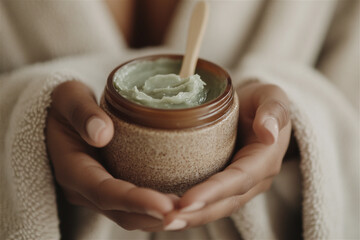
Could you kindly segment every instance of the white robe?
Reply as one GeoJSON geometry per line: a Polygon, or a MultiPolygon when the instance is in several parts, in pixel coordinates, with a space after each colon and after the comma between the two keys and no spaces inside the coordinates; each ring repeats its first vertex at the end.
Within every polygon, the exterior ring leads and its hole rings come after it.
{"type": "Polygon", "coordinates": [[[186,30],[193,1],[183,1],[179,7],[169,30],[165,46],[138,50],[127,49],[103,1],[42,1],[2,0],[0,4],[0,220],[0,239],[58,239],[62,233],[65,239],[167,239],[179,238],[206,239],[271,239],[356,239],[360,238],[359,227],[359,50],[359,0],[325,1],[210,1],[210,18],[200,56],[228,68],[236,85],[253,78],[278,85],[286,91],[291,101],[291,117],[294,132],[300,151],[299,158],[285,162],[270,191],[256,197],[229,218],[182,232],[166,232],[151,234],[139,231],[127,232],[106,218],[87,209],[69,206],[62,200],[56,201],[56,191],[49,161],[47,156],[44,132],[47,110],[51,103],[50,93],[61,82],[77,79],[91,86],[98,96],[102,93],[107,75],[114,67],[127,60],[139,56],[157,53],[182,53],[185,47],[186,30]],[[60,218],[67,229],[61,233],[59,226],[60,218]],[[64,214],[64,207],[70,214],[70,220],[64,214]]]}

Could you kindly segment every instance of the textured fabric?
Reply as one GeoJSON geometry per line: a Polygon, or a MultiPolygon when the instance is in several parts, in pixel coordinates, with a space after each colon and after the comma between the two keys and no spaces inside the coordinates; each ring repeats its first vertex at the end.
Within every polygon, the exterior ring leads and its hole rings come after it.
{"type": "MultiPolygon", "coordinates": [[[[350,194],[350,189],[358,189],[359,175],[358,168],[359,154],[357,147],[359,142],[358,135],[352,133],[358,129],[357,116],[347,101],[322,75],[310,68],[287,62],[271,62],[260,59],[255,55],[245,60],[242,67],[241,76],[247,79],[261,79],[267,82],[274,83],[281,86],[287,93],[292,102],[291,117],[294,133],[299,146],[301,157],[300,163],[302,202],[302,221],[305,239],[350,238],[357,235],[358,212],[354,211],[358,208],[359,196],[350,194]],[[350,154],[349,149],[355,149],[350,154]],[[340,124],[341,128],[334,128],[340,124]]],[[[278,201],[269,201],[272,192],[270,191],[243,208],[240,212],[240,216],[246,216],[254,213],[253,207],[258,210],[269,208],[268,222],[262,227],[255,217],[246,219],[250,225],[249,219],[255,220],[249,228],[249,237],[268,238],[276,228],[274,225],[269,233],[262,233],[257,229],[266,229],[267,225],[277,223],[283,226],[287,225],[290,211],[285,216],[281,214],[283,206],[281,194],[278,201]]],[[[275,181],[272,190],[277,191],[286,187],[291,191],[292,186],[275,181]]],[[[276,236],[280,236],[281,232],[277,232],[276,236]]],[[[283,236],[285,240],[291,236],[283,236]]]]}
{"type": "Polygon", "coordinates": [[[51,59],[76,54],[85,54],[90,52],[107,51],[112,51],[117,50],[123,47],[124,42],[114,23],[108,13],[106,6],[100,1],[46,1],[40,0],[34,1],[12,0],[2,0],[0,3],[1,35],[0,48],[0,72],[4,71],[8,71],[21,66],[35,62],[51,60],[51,59]]]}
{"type": "MultiPolygon", "coordinates": [[[[53,75],[47,78],[46,76],[40,77],[41,80],[34,79],[31,85],[26,88],[17,102],[18,107],[14,107],[10,120],[9,129],[13,129],[14,133],[5,137],[5,143],[6,155],[2,156],[1,179],[2,196],[1,199],[1,228],[6,234],[6,238],[11,239],[18,239],[22,238],[27,239],[35,238],[40,239],[48,239],[59,236],[58,227],[57,211],[55,207],[55,194],[53,186],[53,180],[46,153],[46,149],[43,130],[45,128],[46,110],[50,102],[50,94],[53,86],[65,77],[53,75]]],[[[6,96],[3,92],[1,96],[6,96]]]]}
{"type": "Polygon", "coordinates": [[[0,127],[0,239],[59,239],[61,235],[73,239],[237,239],[294,239],[302,237],[306,239],[360,239],[359,226],[359,110],[359,4],[358,0],[325,1],[210,1],[211,9],[209,23],[201,52],[201,56],[229,69],[235,84],[256,80],[277,84],[286,91],[291,101],[291,118],[295,135],[300,151],[299,158],[284,163],[270,190],[256,197],[230,217],[201,227],[175,233],[167,232],[151,234],[139,231],[125,231],[103,216],[84,208],[69,206],[69,224],[73,227],[71,233],[60,232],[57,203],[53,177],[46,151],[44,132],[47,109],[51,105],[50,93],[59,83],[69,80],[80,80],[90,85],[99,97],[103,89],[107,75],[113,68],[126,60],[139,56],[163,52],[184,52],[187,20],[194,1],[183,1],[175,17],[166,42],[166,48],[148,49],[136,51],[127,50],[106,8],[101,1],[35,1],[5,0],[0,2],[0,127]]]}

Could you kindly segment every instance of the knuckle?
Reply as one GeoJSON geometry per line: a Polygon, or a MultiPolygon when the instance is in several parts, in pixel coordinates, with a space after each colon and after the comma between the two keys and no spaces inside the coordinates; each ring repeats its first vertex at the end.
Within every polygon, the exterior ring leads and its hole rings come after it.
{"type": "Polygon", "coordinates": [[[225,185],[223,181],[219,178],[218,177],[214,177],[208,180],[210,181],[215,185],[216,185],[217,188],[222,189],[226,186],[225,185]]]}
{"type": "Polygon", "coordinates": [[[78,104],[74,104],[70,111],[69,120],[70,122],[74,124],[77,123],[83,123],[84,126],[85,120],[85,119],[87,116],[85,108],[81,104],[77,103],[78,104]]]}
{"type": "MultiPolygon", "coordinates": [[[[212,201],[216,201],[220,199],[224,199],[235,193],[235,191],[237,195],[240,192],[247,191],[243,189],[246,184],[247,187],[247,183],[244,183],[244,185],[242,181],[239,185],[240,189],[238,188],[233,188],[233,180],[229,181],[229,178],[225,176],[222,174],[223,175],[216,175],[209,179],[208,182],[211,182],[211,185],[213,189],[217,189],[216,193],[217,194],[213,196],[212,201]]],[[[233,169],[227,169],[227,173],[230,175],[231,173],[231,178],[232,178],[238,174],[242,174],[242,172],[239,173],[237,170],[233,169]]]]}
{"type": "Polygon", "coordinates": [[[206,211],[201,214],[195,219],[190,220],[188,225],[187,228],[196,226],[200,226],[206,224],[212,220],[212,217],[210,213],[206,211]]]}
{"type": "Polygon", "coordinates": [[[224,191],[222,191],[226,188],[226,184],[220,179],[222,178],[220,178],[215,175],[216,176],[212,177],[207,181],[213,185],[213,188],[219,189],[219,195],[223,196],[224,195],[224,191]]]}
{"type": "Polygon", "coordinates": [[[245,193],[254,186],[255,180],[249,173],[245,171],[240,167],[236,165],[233,165],[231,169],[237,173],[239,175],[243,175],[240,187],[238,194],[243,194],[245,193]]]}
{"type": "Polygon", "coordinates": [[[237,212],[242,206],[242,204],[238,197],[234,197],[230,199],[230,206],[231,206],[229,210],[231,211],[228,214],[229,217],[232,214],[237,212]]]}
{"type": "Polygon", "coordinates": [[[97,187],[96,185],[96,190],[94,192],[94,202],[100,210],[110,210],[107,205],[105,201],[104,200],[104,195],[103,190],[104,192],[104,186],[106,183],[108,179],[105,179],[98,183],[97,187]]]}

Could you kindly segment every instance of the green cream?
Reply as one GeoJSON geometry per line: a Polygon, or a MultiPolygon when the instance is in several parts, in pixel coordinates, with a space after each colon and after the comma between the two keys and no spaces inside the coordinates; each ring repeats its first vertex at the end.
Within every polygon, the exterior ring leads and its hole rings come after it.
{"type": "Polygon", "coordinates": [[[131,101],[145,106],[164,109],[174,109],[194,107],[202,104],[215,98],[221,94],[225,88],[225,84],[211,76],[205,72],[200,72],[192,76],[185,78],[180,78],[178,74],[181,66],[181,61],[165,58],[161,58],[154,61],[137,61],[124,66],[115,72],[113,80],[115,87],[119,94],[131,101]]]}

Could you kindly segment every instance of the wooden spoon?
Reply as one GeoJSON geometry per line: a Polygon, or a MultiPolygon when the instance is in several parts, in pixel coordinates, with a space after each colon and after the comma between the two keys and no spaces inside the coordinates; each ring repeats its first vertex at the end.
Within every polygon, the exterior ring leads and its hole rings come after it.
{"type": "Polygon", "coordinates": [[[202,40],[204,34],[207,21],[208,17],[208,5],[206,1],[201,1],[196,4],[192,14],[189,26],[187,42],[186,49],[185,53],[180,72],[180,77],[185,78],[190,76],[194,74],[197,62],[202,40]]]}

